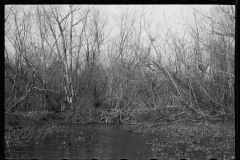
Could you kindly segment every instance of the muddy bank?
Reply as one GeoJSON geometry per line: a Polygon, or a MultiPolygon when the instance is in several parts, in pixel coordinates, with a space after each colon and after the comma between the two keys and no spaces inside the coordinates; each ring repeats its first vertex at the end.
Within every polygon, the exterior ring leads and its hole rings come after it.
{"type": "Polygon", "coordinates": [[[151,148],[154,153],[154,158],[159,158],[159,157],[168,159],[171,158],[177,159],[181,158],[198,159],[208,159],[212,158],[219,159],[234,159],[235,155],[235,130],[234,125],[230,124],[219,123],[215,124],[203,123],[192,123],[182,122],[171,124],[166,124],[150,123],[144,122],[146,123],[124,123],[123,128],[131,132],[146,133],[155,135],[155,139],[147,143],[151,148]]]}

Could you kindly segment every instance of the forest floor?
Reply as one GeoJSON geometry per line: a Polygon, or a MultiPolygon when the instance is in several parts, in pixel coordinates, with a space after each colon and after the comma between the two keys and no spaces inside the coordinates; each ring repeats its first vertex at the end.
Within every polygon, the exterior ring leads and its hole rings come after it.
{"type": "Polygon", "coordinates": [[[193,123],[184,121],[176,123],[168,124],[164,124],[147,122],[137,123],[129,124],[131,123],[124,123],[123,128],[131,132],[137,132],[142,133],[153,134],[157,137],[152,141],[147,144],[151,145],[151,149],[156,152],[156,157],[160,157],[168,159],[174,158],[185,158],[187,157],[191,159],[209,159],[213,158],[218,159],[235,159],[235,128],[234,124],[224,123],[220,123],[212,124],[204,122],[205,123],[193,123]]]}

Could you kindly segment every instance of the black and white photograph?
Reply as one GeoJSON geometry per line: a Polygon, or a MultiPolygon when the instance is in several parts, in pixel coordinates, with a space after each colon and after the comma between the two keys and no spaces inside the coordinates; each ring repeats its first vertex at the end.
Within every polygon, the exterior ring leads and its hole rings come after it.
{"type": "Polygon", "coordinates": [[[185,159],[192,160],[209,159],[228,160],[235,159],[235,25],[235,5],[220,5],[216,4],[202,5],[153,4],[145,5],[136,4],[128,5],[107,4],[85,5],[76,4],[26,5],[4,5],[4,8],[4,136],[4,151],[5,159],[119,159],[138,160],[145,159],[176,160],[185,159]]]}

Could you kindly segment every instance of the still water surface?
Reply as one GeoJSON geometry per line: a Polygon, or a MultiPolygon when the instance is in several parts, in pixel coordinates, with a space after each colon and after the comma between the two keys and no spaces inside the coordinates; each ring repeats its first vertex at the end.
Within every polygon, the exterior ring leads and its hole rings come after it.
{"type": "Polygon", "coordinates": [[[91,159],[95,158],[100,159],[119,159],[123,158],[130,159],[149,159],[154,157],[153,152],[150,148],[151,146],[147,145],[146,143],[154,138],[153,135],[130,132],[121,129],[121,126],[114,125],[98,124],[84,125],[75,125],[71,126],[72,130],[71,136],[66,137],[56,136],[49,137],[39,142],[34,143],[29,146],[24,148],[10,156],[11,158],[44,159],[60,159],[64,158],[71,159],[91,159]],[[89,137],[85,139],[81,139],[81,137],[86,137],[87,136],[89,137]],[[69,146],[69,138],[71,143],[69,146]],[[77,138],[79,141],[75,142],[77,138]],[[83,136],[83,132],[85,135],[83,136]]]}

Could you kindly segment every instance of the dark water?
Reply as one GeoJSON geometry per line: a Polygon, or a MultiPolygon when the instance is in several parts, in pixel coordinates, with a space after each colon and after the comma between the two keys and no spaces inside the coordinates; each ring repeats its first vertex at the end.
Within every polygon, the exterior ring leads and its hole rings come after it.
{"type": "Polygon", "coordinates": [[[10,158],[36,159],[60,159],[64,158],[71,159],[91,159],[95,158],[100,159],[119,159],[123,158],[130,159],[149,159],[154,157],[153,152],[150,148],[151,146],[147,145],[146,142],[150,141],[155,137],[152,135],[143,134],[139,133],[129,132],[121,129],[121,127],[116,125],[95,124],[89,125],[76,125],[72,126],[72,131],[71,136],[65,137],[53,136],[39,142],[34,143],[28,147],[24,148],[17,152],[13,154],[10,158]],[[85,137],[88,136],[88,138],[78,142],[74,141],[78,138],[85,137]],[[69,146],[68,142],[72,142],[69,146]]]}

